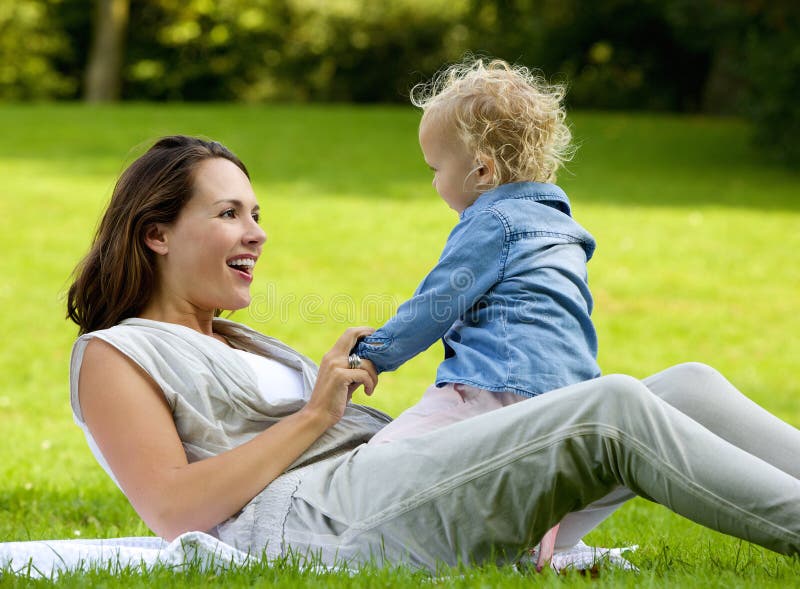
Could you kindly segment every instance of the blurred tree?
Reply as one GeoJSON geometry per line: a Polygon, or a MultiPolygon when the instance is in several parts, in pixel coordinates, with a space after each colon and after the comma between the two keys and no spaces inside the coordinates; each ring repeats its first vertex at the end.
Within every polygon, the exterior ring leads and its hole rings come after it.
{"type": "Polygon", "coordinates": [[[85,88],[85,99],[89,102],[105,102],[118,100],[120,96],[121,69],[123,62],[123,53],[129,14],[129,0],[95,0],[95,15],[93,40],[86,69],[85,88]]]}
{"type": "Polygon", "coordinates": [[[750,83],[745,110],[755,125],[755,139],[760,148],[779,160],[792,164],[800,164],[800,62],[800,4],[794,0],[773,0],[769,2],[751,2],[763,7],[758,18],[753,20],[742,45],[746,75],[750,83]]]}
{"type": "Polygon", "coordinates": [[[133,3],[131,7],[130,41],[124,78],[124,92],[127,97],[154,100],[244,100],[250,87],[274,87],[273,69],[281,53],[288,20],[285,0],[148,0],[133,3]]]}
{"type": "Polygon", "coordinates": [[[569,85],[568,102],[573,106],[588,108],[655,109],[747,115],[754,124],[755,136],[762,149],[788,161],[800,162],[800,19],[800,1],[787,0],[470,0],[471,7],[465,19],[470,31],[469,46],[506,59],[540,67],[548,75],[565,79],[569,85]]]}
{"type": "Polygon", "coordinates": [[[705,79],[703,106],[705,112],[745,115],[752,121],[755,139],[762,151],[780,160],[800,163],[800,90],[800,4],[795,0],[671,0],[664,10],[682,45],[697,47],[711,56],[711,67],[705,79]]]}
{"type": "Polygon", "coordinates": [[[69,42],[69,50],[54,56],[53,65],[62,75],[70,79],[73,83],[73,92],[66,98],[73,99],[79,99],[85,96],[86,69],[93,36],[95,11],[92,7],[95,0],[49,0],[49,7],[52,13],[52,19],[58,33],[65,35],[69,42]]]}
{"type": "Polygon", "coordinates": [[[747,80],[741,67],[741,57],[742,32],[747,28],[748,16],[740,0],[672,0],[662,8],[666,21],[674,32],[675,39],[682,46],[704,56],[708,65],[701,81],[702,94],[697,105],[705,112],[721,114],[731,114],[741,112],[744,94],[747,89],[747,80]]]}
{"type": "Polygon", "coordinates": [[[71,52],[68,38],[58,26],[52,10],[53,3],[42,0],[3,0],[0,4],[0,100],[11,100],[47,99],[73,96],[77,86],[75,80],[59,71],[55,60],[68,56],[71,52]]]}
{"type": "Polygon", "coordinates": [[[458,59],[467,48],[467,30],[460,20],[467,7],[467,0],[395,0],[390,2],[349,0],[289,0],[291,19],[278,72],[286,88],[308,99],[335,101],[386,102],[408,102],[408,92],[413,84],[430,76],[445,62],[458,59]]]}
{"type": "Polygon", "coordinates": [[[471,47],[499,57],[540,67],[546,75],[566,79],[570,88],[568,99],[571,106],[616,109],[699,110],[710,62],[708,47],[681,41],[665,14],[665,7],[671,3],[658,0],[605,0],[601,2],[585,0],[471,0],[472,8],[469,12],[471,47]]]}
{"type": "Polygon", "coordinates": [[[391,2],[352,0],[184,0],[148,0],[131,4],[130,47],[124,85],[126,96],[150,99],[215,100],[228,99],[253,101],[269,99],[347,101],[403,101],[416,71],[429,75],[446,60],[453,59],[466,49],[466,28],[458,22],[467,0],[395,0],[391,2]]]}

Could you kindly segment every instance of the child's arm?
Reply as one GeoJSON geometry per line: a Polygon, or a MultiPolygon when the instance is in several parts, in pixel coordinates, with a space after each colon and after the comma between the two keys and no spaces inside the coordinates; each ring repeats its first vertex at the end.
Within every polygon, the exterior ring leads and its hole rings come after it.
{"type": "Polygon", "coordinates": [[[438,263],[423,280],[412,298],[400,305],[395,316],[373,334],[363,339],[356,347],[356,354],[372,361],[379,372],[394,370],[408,360],[426,349],[445,334],[451,326],[502,278],[502,259],[505,249],[505,233],[503,224],[493,213],[488,211],[475,214],[461,221],[451,232],[438,263]]]}

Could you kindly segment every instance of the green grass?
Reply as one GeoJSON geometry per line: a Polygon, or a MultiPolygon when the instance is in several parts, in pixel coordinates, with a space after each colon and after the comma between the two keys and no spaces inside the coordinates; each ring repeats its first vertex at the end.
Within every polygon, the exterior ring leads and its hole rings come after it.
{"type": "MultiPolygon", "coordinates": [[[[0,351],[0,540],[141,535],[149,532],[93,460],[70,416],[67,383],[69,352],[76,329],[64,320],[63,297],[70,271],[85,250],[117,173],[153,139],[168,132],[202,134],[225,142],[249,164],[270,238],[254,282],[254,306],[233,316],[290,343],[318,360],[346,325],[384,321],[435,262],[455,217],[433,192],[416,144],[417,113],[404,108],[191,106],[133,105],[117,108],[90,108],[78,105],[4,106],[0,106],[0,276],[0,301],[3,342],[0,351]]],[[[762,164],[747,145],[747,128],[733,120],[578,113],[571,119],[581,148],[560,181],[572,198],[575,215],[598,239],[599,247],[589,266],[603,370],[643,376],[680,361],[699,360],[714,365],[750,396],[793,425],[800,425],[800,381],[795,374],[800,354],[800,174],[762,164]]],[[[599,582],[602,586],[787,586],[800,575],[800,563],[706,530],[642,500],[634,500],[586,539],[597,545],[640,544],[631,558],[643,571],[638,575],[604,570],[599,582]]],[[[159,583],[306,586],[321,582],[317,575],[280,567],[223,574],[159,571],[145,578],[97,573],[65,577],[62,585],[150,586],[159,583]]],[[[432,379],[441,350],[436,346],[395,373],[385,375],[371,403],[395,415],[415,401],[432,379]]],[[[325,584],[355,586],[417,586],[420,580],[407,572],[375,571],[354,577],[328,575],[325,584]]],[[[528,586],[533,580],[489,567],[441,582],[450,586],[528,586]]],[[[575,575],[562,579],[549,575],[535,581],[545,586],[580,586],[591,581],[575,575]]],[[[1,582],[10,586],[24,582],[4,577],[1,582]]]]}

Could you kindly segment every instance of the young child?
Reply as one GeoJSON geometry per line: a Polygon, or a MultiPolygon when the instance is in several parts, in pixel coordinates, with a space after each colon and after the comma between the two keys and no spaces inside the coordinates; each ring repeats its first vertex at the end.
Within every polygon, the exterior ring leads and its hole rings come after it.
{"type": "Polygon", "coordinates": [[[599,376],[596,333],[590,318],[592,299],[587,283],[586,264],[596,247],[593,237],[571,218],[568,197],[553,182],[560,164],[570,156],[571,133],[565,122],[562,87],[549,85],[525,68],[496,60],[487,63],[480,59],[448,67],[430,83],[412,90],[412,102],[423,110],[418,137],[425,161],[434,172],[433,184],[441,198],[460,215],[436,266],[423,280],[412,298],[401,305],[393,318],[354,348],[355,355],[373,362],[378,372],[393,370],[442,337],[446,356],[438,369],[435,384],[426,391],[421,401],[380,432],[371,443],[381,443],[420,434],[456,421],[571,384],[599,376]]]}
{"type": "MultiPolygon", "coordinates": [[[[526,69],[497,60],[486,63],[481,59],[448,67],[430,83],[412,90],[412,102],[423,110],[418,137],[425,161],[434,172],[433,184],[441,198],[460,215],[436,266],[423,280],[412,298],[401,305],[393,318],[355,347],[351,363],[364,359],[373,362],[378,372],[392,370],[442,338],[446,355],[438,369],[435,384],[426,391],[419,403],[402,414],[369,441],[375,444],[411,437],[536,395],[599,376],[596,332],[590,319],[592,299],[587,283],[586,265],[596,247],[593,237],[572,219],[568,197],[554,183],[557,170],[570,154],[571,133],[565,122],[564,88],[549,85],[526,69]]],[[[571,546],[602,519],[573,514],[563,547],[571,546]]],[[[551,559],[559,534],[557,525],[542,538],[532,558],[538,571],[551,559]]]]}

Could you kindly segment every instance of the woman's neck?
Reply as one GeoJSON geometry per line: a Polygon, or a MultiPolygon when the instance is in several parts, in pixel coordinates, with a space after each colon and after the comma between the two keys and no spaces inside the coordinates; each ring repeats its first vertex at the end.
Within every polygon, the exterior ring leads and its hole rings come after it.
{"type": "Polygon", "coordinates": [[[209,336],[214,336],[213,331],[213,325],[214,311],[202,310],[189,305],[185,306],[165,305],[154,302],[150,302],[139,315],[141,318],[181,325],[189,328],[209,336]]]}

